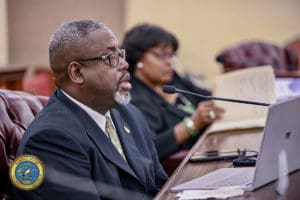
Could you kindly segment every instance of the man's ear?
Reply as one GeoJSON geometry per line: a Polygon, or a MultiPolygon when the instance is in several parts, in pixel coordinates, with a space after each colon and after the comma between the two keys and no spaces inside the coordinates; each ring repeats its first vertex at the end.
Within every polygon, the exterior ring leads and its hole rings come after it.
{"type": "Polygon", "coordinates": [[[78,84],[82,84],[84,81],[83,75],[81,71],[81,64],[77,62],[73,61],[69,63],[68,68],[68,73],[70,81],[71,81],[78,84]]]}

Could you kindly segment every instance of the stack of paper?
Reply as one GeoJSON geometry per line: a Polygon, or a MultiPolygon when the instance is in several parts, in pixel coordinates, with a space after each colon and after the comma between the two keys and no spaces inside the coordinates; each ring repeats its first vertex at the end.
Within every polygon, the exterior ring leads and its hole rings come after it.
{"type": "MultiPolygon", "coordinates": [[[[266,66],[262,67],[254,67],[223,74],[216,77],[216,81],[214,93],[214,96],[218,97],[260,102],[272,104],[276,102],[275,91],[275,76],[271,66],[266,66]]],[[[215,101],[215,104],[225,109],[225,113],[223,117],[220,121],[216,121],[210,128],[210,132],[239,129],[251,128],[264,126],[266,117],[268,111],[268,107],[263,106],[221,101],[215,101]]]]}
{"type": "Polygon", "coordinates": [[[244,191],[242,189],[235,187],[225,187],[223,188],[211,190],[185,190],[182,192],[177,194],[176,196],[179,197],[179,200],[185,200],[204,199],[212,198],[221,199],[226,199],[230,197],[240,196],[243,195],[244,191]]]}

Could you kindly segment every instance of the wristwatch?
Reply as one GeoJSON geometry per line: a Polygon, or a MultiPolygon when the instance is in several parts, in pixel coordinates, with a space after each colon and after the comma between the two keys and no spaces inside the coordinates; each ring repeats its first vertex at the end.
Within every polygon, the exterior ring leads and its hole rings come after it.
{"type": "Polygon", "coordinates": [[[193,137],[197,135],[197,131],[195,129],[195,125],[193,121],[188,117],[185,117],[183,121],[186,129],[189,135],[193,137]]]}

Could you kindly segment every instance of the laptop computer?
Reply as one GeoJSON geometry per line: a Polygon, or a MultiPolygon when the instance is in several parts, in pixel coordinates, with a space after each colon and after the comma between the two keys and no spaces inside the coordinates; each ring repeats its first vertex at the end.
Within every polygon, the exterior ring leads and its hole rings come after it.
{"type": "Polygon", "coordinates": [[[170,189],[173,192],[178,192],[183,190],[204,189],[212,189],[229,186],[235,186],[240,187],[248,191],[252,191],[278,178],[279,176],[279,154],[281,151],[285,151],[287,156],[285,165],[288,173],[292,172],[300,168],[300,161],[299,157],[300,149],[300,96],[298,96],[273,105],[269,107],[266,123],[264,128],[262,140],[257,160],[255,167],[227,168],[222,168],[190,181],[176,186],[170,189]]]}

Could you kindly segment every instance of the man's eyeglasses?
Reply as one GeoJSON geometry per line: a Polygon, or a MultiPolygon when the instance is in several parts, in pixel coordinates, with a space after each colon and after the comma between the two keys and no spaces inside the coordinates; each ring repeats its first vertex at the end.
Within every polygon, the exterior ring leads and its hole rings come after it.
{"type": "Polygon", "coordinates": [[[118,66],[120,58],[125,59],[125,49],[121,49],[116,52],[101,56],[97,57],[87,58],[85,58],[74,60],[78,62],[91,61],[102,61],[108,66],[112,68],[114,68],[118,66]]]}

